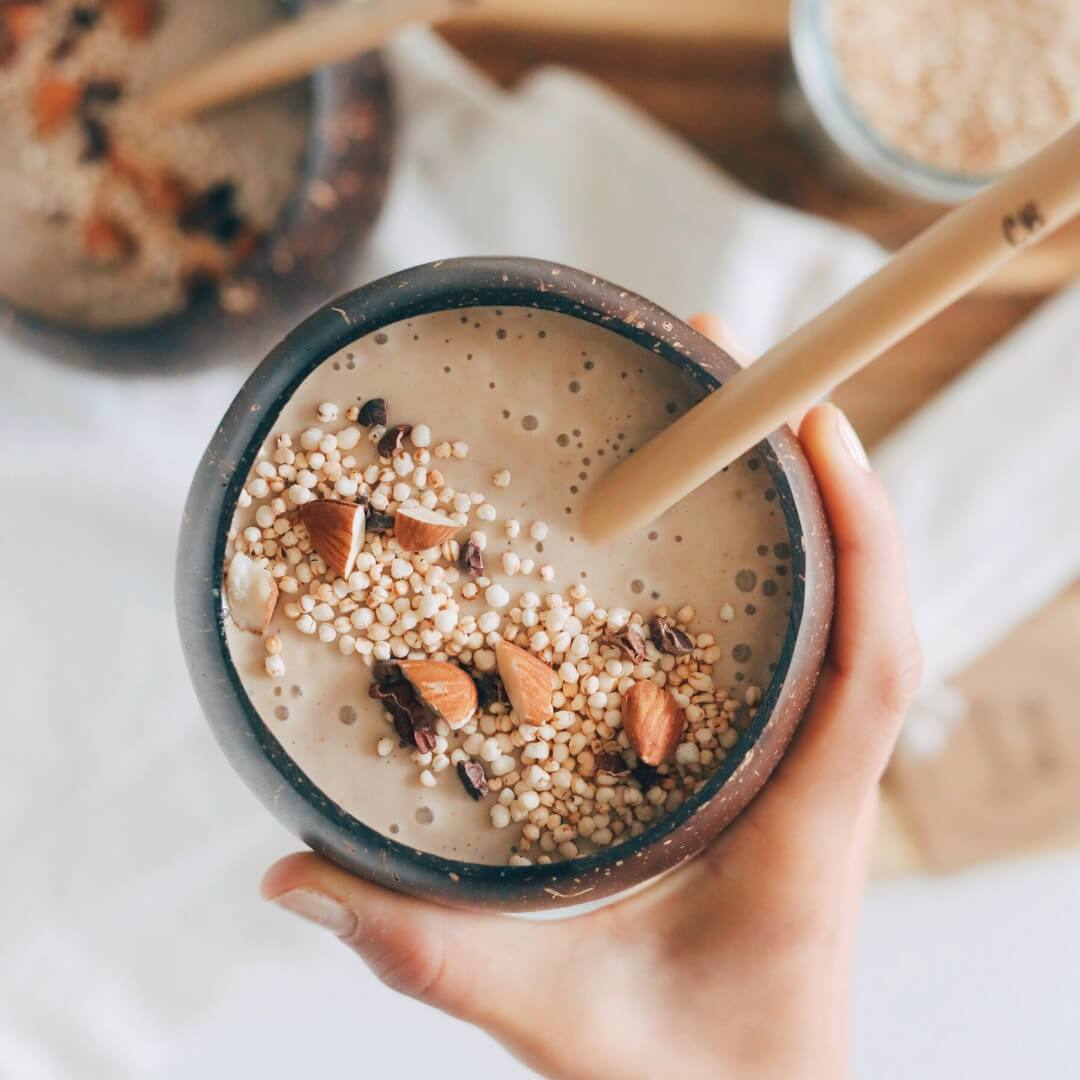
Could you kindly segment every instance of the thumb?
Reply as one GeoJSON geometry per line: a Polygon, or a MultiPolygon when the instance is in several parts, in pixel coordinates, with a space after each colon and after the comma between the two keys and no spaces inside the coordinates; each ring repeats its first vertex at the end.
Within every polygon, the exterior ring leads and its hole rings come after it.
{"type": "Polygon", "coordinates": [[[508,1044],[521,1043],[525,1016],[519,1002],[499,988],[520,984],[529,985],[534,1005],[536,992],[553,983],[547,972],[559,965],[564,971],[570,959],[564,928],[556,923],[535,923],[496,915],[446,908],[387,890],[350,874],[317,855],[307,853],[288,856],[267,870],[260,887],[263,898],[332,932],[354,951],[388,987],[484,1028],[508,1044]]]}
{"type": "Polygon", "coordinates": [[[871,472],[868,460],[847,418],[831,404],[813,408],[801,426],[800,439],[815,474],[825,507],[836,554],[836,604],[827,664],[810,710],[778,775],[778,789],[801,789],[806,805],[834,805],[844,809],[863,803],[876,787],[920,678],[920,651],[913,627],[906,585],[906,568],[898,525],[883,485],[871,472]]]}

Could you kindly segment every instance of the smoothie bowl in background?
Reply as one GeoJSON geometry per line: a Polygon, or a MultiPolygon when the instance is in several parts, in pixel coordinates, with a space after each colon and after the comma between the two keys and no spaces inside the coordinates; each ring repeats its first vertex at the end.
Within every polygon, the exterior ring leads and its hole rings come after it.
{"type": "Polygon", "coordinates": [[[822,664],[833,605],[832,546],[816,486],[794,435],[783,428],[646,529],[613,544],[593,545],[581,533],[580,513],[593,481],[738,370],[722,349],[644,299],[581,272],[532,259],[460,259],[418,267],[351,292],[314,314],[272,352],[246,383],[221,424],[197,472],[185,512],[176,580],[181,637],[200,702],[231,762],[271,811],[305,842],[350,870],[385,885],[452,904],[519,910],[562,907],[601,899],[654,877],[700,851],[756,794],[780,758],[811,696],[822,664]]]}
{"type": "Polygon", "coordinates": [[[0,322],[11,334],[58,358],[111,369],[187,366],[266,349],[311,309],[339,291],[382,201],[388,167],[389,89],[381,60],[375,54],[319,71],[315,76],[188,119],[159,119],[147,102],[156,88],[217,52],[324,2],[320,0],[19,0],[0,4],[0,227],[6,240],[0,252],[0,322]]]}

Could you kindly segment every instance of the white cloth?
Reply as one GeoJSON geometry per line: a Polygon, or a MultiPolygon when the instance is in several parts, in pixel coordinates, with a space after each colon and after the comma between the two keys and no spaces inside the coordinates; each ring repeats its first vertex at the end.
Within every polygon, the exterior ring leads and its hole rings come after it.
{"type": "MultiPolygon", "coordinates": [[[[22,1080],[321,1076],[523,1076],[528,1074],[472,1030],[384,992],[339,945],[257,900],[257,878],[272,858],[296,846],[230,772],[208,732],[189,686],[173,628],[172,571],[180,512],[189,478],[216,423],[256,356],[199,375],[116,379],[58,367],[0,341],[0,459],[5,461],[0,532],[7,570],[0,630],[5,744],[0,760],[0,826],[6,863],[0,899],[0,1076],[22,1080]]],[[[874,245],[850,232],[748,196],[674,139],[596,86],[563,72],[541,72],[511,95],[494,89],[427,33],[399,40],[391,51],[402,111],[396,172],[384,219],[356,274],[358,281],[426,259],[476,253],[530,253],[582,265],[684,312],[716,310],[753,350],[761,349],[862,277],[880,258],[874,245]]]]}
{"type": "Polygon", "coordinates": [[[917,754],[935,753],[966,714],[965,701],[943,684],[1080,577],[1080,500],[1075,496],[1080,456],[1080,289],[1073,287],[1049,302],[882,443],[874,453],[874,465],[889,489],[904,529],[916,623],[926,658],[925,688],[906,725],[904,747],[917,754]]]}

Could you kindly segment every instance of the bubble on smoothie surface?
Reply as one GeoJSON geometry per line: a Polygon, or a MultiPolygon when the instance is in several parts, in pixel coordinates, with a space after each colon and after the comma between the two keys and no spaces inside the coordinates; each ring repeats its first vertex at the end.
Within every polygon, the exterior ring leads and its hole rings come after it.
{"type": "Polygon", "coordinates": [[[433,811],[430,807],[422,806],[415,811],[414,817],[418,824],[424,825],[428,825],[434,822],[435,816],[433,811]]]}
{"type": "Polygon", "coordinates": [[[757,575],[752,569],[742,569],[735,575],[735,582],[736,586],[740,591],[747,592],[751,592],[756,587],[757,581],[757,575]]]}
{"type": "Polygon", "coordinates": [[[283,721],[288,719],[289,715],[289,711],[287,707],[283,705],[279,705],[274,709],[274,714],[277,719],[283,721]]]}

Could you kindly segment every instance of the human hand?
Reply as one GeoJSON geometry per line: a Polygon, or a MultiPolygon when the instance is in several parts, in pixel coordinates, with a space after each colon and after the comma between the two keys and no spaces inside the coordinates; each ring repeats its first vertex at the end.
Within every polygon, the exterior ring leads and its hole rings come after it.
{"type": "MultiPolygon", "coordinates": [[[[648,1077],[835,1078],[846,1072],[851,955],[876,814],[878,782],[919,679],[920,662],[906,595],[904,565],[898,531],[888,500],[845,416],[830,404],[811,409],[800,425],[800,437],[822,493],[836,548],[837,606],[826,668],[794,742],[762,793],[701,856],[641,893],[584,916],[544,923],[448,909],[384,890],[310,853],[286,857],[267,872],[262,895],[330,929],[359,954],[388,986],[482,1027],[530,1066],[547,1076],[577,1080],[648,1077]]],[[[698,319],[697,326],[732,350],[716,320],[698,319]]]]}

